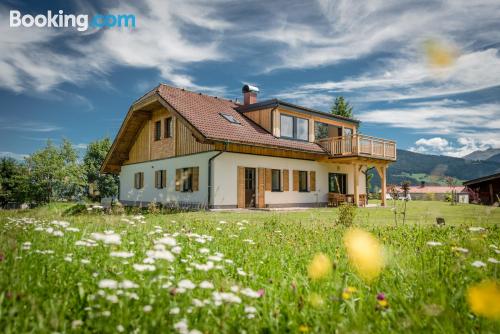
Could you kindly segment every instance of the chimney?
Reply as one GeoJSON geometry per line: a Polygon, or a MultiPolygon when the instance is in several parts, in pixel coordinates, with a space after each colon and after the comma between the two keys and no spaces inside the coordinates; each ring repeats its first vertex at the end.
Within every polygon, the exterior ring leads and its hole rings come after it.
{"type": "Polygon", "coordinates": [[[249,85],[244,85],[242,89],[244,105],[248,105],[253,104],[257,102],[257,92],[258,94],[259,90],[257,87],[249,85]]]}

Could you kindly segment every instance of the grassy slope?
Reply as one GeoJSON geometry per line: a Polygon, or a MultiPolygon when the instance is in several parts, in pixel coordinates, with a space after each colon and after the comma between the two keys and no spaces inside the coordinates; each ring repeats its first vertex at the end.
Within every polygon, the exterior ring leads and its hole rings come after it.
{"type": "Polygon", "coordinates": [[[498,277],[498,265],[489,263],[485,268],[471,267],[471,262],[499,256],[488,245],[495,244],[500,247],[500,209],[469,205],[452,207],[444,202],[409,202],[408,225],[394,227],[391,209],[363,209],[358,211],[356,223],[375,234],[386,246],[388,263],[380,278],[369,286],[360,280],[348,265],[341,237],[346,229],[334,225],[337,209],[319,209],[297,212],[190,213],[147,217],[146,224],[129,225],[120,221],[120,217],[87,215],[70,217],[60,217],[66,206],[56,205],[18,214],[0,211],[0,251],[6,257],[0,264],[0,331],[7,333],[33,331],[40,332],[71,331],[71,322],[76,319],[83,320],[82,332],[115,332],[117,324],[123,325],[126,332],[164,332],[173,331],[173,324],[186,316],[190,326],[206,332],[233,332],[243,328],[250,332],[297,332],[300,325],[307,325],[311,332],[353,331],[386,333],[390,331],[421,332],[498,332],[500,323],[474,317],[469,312],[464,297],[466,286],[487,277],[498,277]],[[206,279],[213,282],[217,290],[228,291],[232,285],[265,290],[265,295],[257,300],[244,297],[241,305],[207,306],[187,312],[192,305],[192,298],[210,298],[210,292],[199,289],[172,296],[167,289],[159,288],[171,274],[174,284],[186,277],[197,283],[206,279]],[[174,263],[157,262],[158,272],[144,273],[133,271],[131,264],[141,262],[145,253],[162,234],[152,234],[159,225],[164,233],[181,232],[177,239],[183,250],[174,263]],[[91,298],[98,290],[97,283],[103,278],[129,279],[139,284],[137,302],[119,295],[119,303],[112,304],[101,297],[91,298]],[[64,237],[56,237],[41,231],[34,231],[32,226],[8,223],[7,216],[27,216],[45,220],[65,219],[81,232],[66,232],[64,237]],[[189,272],[179,258],[203,264],[207,258],[196,250],[202,247],[221,253],[235,262],[234,266],[226,265],[224,270],[189,272]],[[324,252],[335,261],[335,270],[331,277],[321,282],[311,282],[307,277],[307,265],[316,252],[324,252]],[[122,246],[76,247],[74,242],[88,236],[92,232],[108,229],[122,234],[122,246]],[[391,307],[388,312],[377,311],[375,297],[378,291],[386,293],[391,307]],[[185,238],[184,232],[212,235],[214,240],[202,245],[185,238]],[[128,263],[109,256],[109,250],[129,250],[136,254],[128,263]],[[354,286],[359,290],[356,301],[343,301],[338,297],[346,286],[354,286]],[[255,319],[245,319],[243,304],[255,306],[259,312],[255,319]],[[325,303],[316,308],[307,301],[313,293],[319,294],[325,303]],[[436,216],[446,217],[447,227],[439,228],[432,226],[436,216]],[[471,225],[488,227],[486,233],[472,233],[466,228],[471,225]],[[466,255],[453,253],[450,246],[467,247],[471,252],[466,255]],[[425,244],[430,240],[443,242],[443,247],[430,247],[425,244]],[[254,275],[242,277],[236,273],[237,266],[254,275]],[[181,307],[180,315],[168,315],[171,307],[181,307]],[[24,241],[32,241],[32,250],[21,250],[24,241]],[[54,249],[54,255],[37,254],[37,250],[54,249]],[[143,313],[143,305],[153,305],[151,313],[143,313]],[[73,254],[73,263],[62,260],[68,253],[73,254]],[[91,264],[81,265],[79,259],[89,259],[91,264]],[[108,318],[101,315],[106,310],[112,312],[108,318]],[[250,244],[244,239],[252,239],[256,244],[250,244]],[[219,220],[225,220],[229,224],[219,224],[219,220]],[[236,223],[245,219],[248,223],[236,223]]]}

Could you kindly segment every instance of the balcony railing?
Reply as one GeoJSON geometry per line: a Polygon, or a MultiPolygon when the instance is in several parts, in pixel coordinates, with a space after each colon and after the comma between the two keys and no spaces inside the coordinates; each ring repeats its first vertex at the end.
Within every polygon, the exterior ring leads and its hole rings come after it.
{"type": "Polygon", "coordinates": [[[396,145],[395,141],[387,140],[359,134],[319,139],[316,142],[326,150],[329,152],[332,157],[353,156],[363,156],[389,160],[396,160],[396,145]]]}

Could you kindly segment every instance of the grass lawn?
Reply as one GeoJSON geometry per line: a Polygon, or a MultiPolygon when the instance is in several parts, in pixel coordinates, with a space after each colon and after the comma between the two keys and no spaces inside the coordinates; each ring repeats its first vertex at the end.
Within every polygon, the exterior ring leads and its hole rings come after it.
{"type": "Polygon", "coordinates": [[[0,333],[44,332],[207,333],[256,333],[279,332],[340,333],[437,332],[500,333],[500,320],[487,319],[472,313],[466,299],[467,287],[486,279],[498,280],[499,265],[490,259],[500,260],[500,208],[415,201],[408,204],[407,223],[395,225],[391,208],[366,208],[357,210],[355,225],[376,237],[383,246],[386,264],[379,276],[371,282],[364,281],[349,263],[343,240],[347,228],[334,224],[339,210],[326,208],[295,212],[199,212],[139,217],[86,214],[70,216],[63,214],[72,204],[55,204],[28,211],[0,211],[0,333]],[[308,277],[308,266],[317,253],[324,253],[333,263],[333,271],[322,279],[314,280],[308,277]],[[445,227],[435,227],[435,217],[445,217],[445,227]],[[382,292],[387,303],[384,307],[376,298],[382,292]],[[481,261],[485,266],[472,266],[474,261],[481,261]],[[469,227],[484,227],[479,232],[469,227]],[[437,246],[429,246],[428,241],[436,242],[437,246]]]}

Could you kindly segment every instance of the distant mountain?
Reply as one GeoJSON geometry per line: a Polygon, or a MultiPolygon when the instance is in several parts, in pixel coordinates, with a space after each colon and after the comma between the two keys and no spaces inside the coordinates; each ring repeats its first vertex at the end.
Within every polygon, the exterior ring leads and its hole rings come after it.
{"type": "Polygon", "coordinates": [[[486,150],[480,151],[481,150],[475,151],[465,156],[464,155],[464,159],[471,160],[480,160],[478,161],[488,160],[492,157],[496,155],[500,154],[500,149],[495,149],[491,148],[486,150]]]}
{"type": "MultiPolygon", "coordinates": [[[[422,154],[399,149],[397,152],[397,161],[389,166],[388,171],[388,184],[399,184],[404,181],[409,181],[414,185],[419,185],[422,181],[429,185],[446,185],[445,177],[450,176],[456,179],[461,185],[461,181],[473,179],[487,175],[500,172],[500,162],[496,161],[485,161],[471,160],[446,156],[430,155],[422,154]]],[[[377,172],[373,172],[372,184],[377,186],[380,185],[380,180],[377,172]]]]}
{"type": "Polygon", "coordinates": [[[488,158],[486,161],[493,162],[495,162],[500,163],[500,153],[498,154],[497,154],[488,158]]]}

